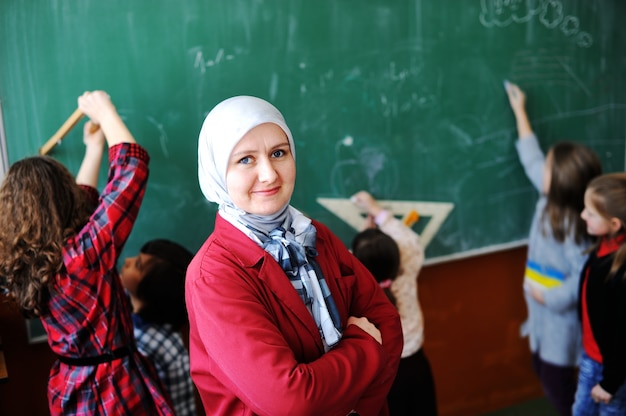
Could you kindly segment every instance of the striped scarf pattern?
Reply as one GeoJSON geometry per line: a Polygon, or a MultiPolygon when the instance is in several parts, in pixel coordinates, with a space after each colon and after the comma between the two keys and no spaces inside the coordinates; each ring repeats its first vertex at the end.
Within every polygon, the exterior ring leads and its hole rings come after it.
{"type": "Polygon", "coordinates": [[[268,236],[258,232],[254,232],[262,241],[264,250],[270,254],[279,264],[290,280],[294,288],[312,314],[324,342],[326,351],[338,343],[342,336],[340,316],[336,306],[321,270],[315,259],[318,253],[315,249],[315,228],[311,223],[308,228],[303,234],[303,245],[296,241],[293,230],[287,231],[282,227],[275,228],[268,236]]]}

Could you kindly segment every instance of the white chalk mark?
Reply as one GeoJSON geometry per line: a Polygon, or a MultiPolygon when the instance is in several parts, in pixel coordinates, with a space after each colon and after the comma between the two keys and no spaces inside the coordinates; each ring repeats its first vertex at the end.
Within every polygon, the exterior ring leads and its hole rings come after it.
{"type": "Polygon", "coordinates": [[[204,59],[202,51],[198,51],[197,53],[196,51],[196,56],[194,62],[194,68],[198,68],[199,67],[201,72],[204,73],[206,72],[206,68],[204,63],[204,59]]]}
{"type": "Polygon", "coordinates": [[[590,47],[592,43],[592,38],[587,32],[582,36],[576,36],[579,32],[579,18],[575,16],[565,16],[564,11],[563,2],[558,0],[552,0],[534,1],[535,8],[532,1],[486,0],[481,0],[481,10],[478,18],[481,25],[487,28],[497,27],[502,28],[507,27],[514,23],[521,24],[529,22],[535,15],[542,25],[551,30],[560,28],[564,35],[573,38],[578,46],[583,47],[590,47]]]}
{"type": "Polygon", "coordinates": [[[549,0],[545,5],[539,19],[542,24],[546,27],[550,29],[554,29],[560,24],[563,19],[563,7],[561,2],[553,0],[549,0]]]}
{"type": "Polygon", "coordinates": [[[571,76],[585,93],[590,97],[591,97],[591,93],[587,87],[583,84],[582,80],[575,75],[569,66],[564,63],[559,57],[555,57],[555,58],[559,64],[561,64],[564,70],[571,76]]]}
{"type": "Polygon", "coordinates": [[[192,48],[189,52],[193,54],[195,50],[194,68],[199,68],[201,73],[205,74],[207,67],[212,67],[217,65],[224,61],[231,61],[236,57],[232,54],[226,54],[223,48],[218,49],[214,59],[205,60],[205,58],[202,50],[198,48],[192,48]]]}
{"type": "Polygon", "coordinates": [[[271,101],[275,101],[277,93],[279,81],[279,77],[277,73],[273,72],[270,80],[269,91],[269,96],[271,100],[271,101]]]}
{"type": "MultiPolygon", "coordinates": [[[[425,250],[428,246],[454,207],[454,203],[436,202],[413,201],[379,200],[378,202],[383,208],[388,210],[395,216],[404,216],[412,210],[416,210],[420,217],[419,221],[425,221],[424,217],[428,217],[428,222],[420,234],[420,241],[425,250]]],[[[365,226],[365,222],[364,213],[348,199],[340,198],[316,198],[317,202],[353,228],[358,232],[362,230],[365,226]]]]}
{"type": "Polygon", "coordinates": [[[593,43],[593,38],[589,33],[585,32],[581,32],[577,35],[576,40],[577,38],[577,43],[580,47],[589,48],[593,43]]]}
{"type": "Polygon", "coordinates": [[[579,19],[575,17],[571,16],[566,16],[566,17],[563,21],[560,27],[562,32],[567,36],[572,36],[578,33],[580,24],[579,23],[579,19]]]}
{"type": "Polygon", "coordinates": [[[159,141],[161,149],[164,155],[168,158],[169,158],[169,153],[167,147],[167,135],[164,128],[162,123],[160,123],[153,118],[154,117],[146,116],[147,120],[153,125],[156,127],[159,132],[159,141]]]}

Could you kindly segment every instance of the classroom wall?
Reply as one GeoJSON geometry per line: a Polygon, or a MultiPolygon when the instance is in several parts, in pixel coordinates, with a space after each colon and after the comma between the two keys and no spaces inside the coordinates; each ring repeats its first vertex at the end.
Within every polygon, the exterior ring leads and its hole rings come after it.
{"type": "Polygon", "coordinates": [[[419,298],[424,313],[425,329],[424,350],[431,363],[435,379],[440,416],[460,416],[479,415],[542,396],[541,387],[531,368],[531,359],[527,339],[520,338],[519,329],[526,316],[526,308],[522,294],[522,286],[527,247],[523,246],[495,253],[424,267],[418,281],[419,298]]]}
{"type": "MultiPolygon", "coordinates": [[[[526,314],[521,288],[526,246],[503,251],[424,267],[419,280],[419,295],[425,318],[425,351],[431,362],[436,384],[440,416],[464,416],[481,415],[494,410],[541,396],[540,386],[530,367],[530,356],[526,340],[519,337],[519,327],[526,314]]],[[[0,331],[9,373],[9,381],[0,385],[0,414],[5,416],[22,415],[47,415],[46,386],[48,371],[54,359],[46,344],[28,345],[24,322],[18,311],[4,302],[0,302],[0,331]]]]}

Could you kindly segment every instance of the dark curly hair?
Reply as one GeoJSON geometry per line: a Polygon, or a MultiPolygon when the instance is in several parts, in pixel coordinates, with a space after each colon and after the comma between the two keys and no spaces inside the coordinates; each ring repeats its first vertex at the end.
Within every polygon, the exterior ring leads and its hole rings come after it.
{"type": "Polygon", "coordinates": [[[87,222],[90,212],[83,190],[77,185],[73,176],[62,164],[47,156],[38,156],[24,159],[13,164],[7,173],[0,190],[0,270],[0,274],[4,279],[5,290],[18,304],[26,317],[37,317],[46,312],[49,298],[49,286],[63,266],[62,257],[62,248],[65,241],[77,233],[87,222]]]}
{"type": "Polygon", "coordinates": [[[147,242],[142,247],[140,252],[151,256],[149,261],[145,265],[145,271],[142,279],[138,285],[135,296],[142,301],[142,306],[138,313],[146,322],[158,324],[171,324],[174,330],[180,330],[187,322],[187,312],[185,304],[185,278],[186,270],[193,257],[191,252],[177,243],[163,239],[156,239],[147,242]]]}

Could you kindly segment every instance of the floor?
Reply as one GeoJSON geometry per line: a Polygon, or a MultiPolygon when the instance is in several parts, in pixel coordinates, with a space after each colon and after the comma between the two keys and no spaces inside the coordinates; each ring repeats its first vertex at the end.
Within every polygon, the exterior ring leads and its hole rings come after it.
{"type": "Polygon", "coordinates": [[[550,404],[546,398],[539,398],[507,408],[485,414],[484,416],[558,416],[558,414],[550,404]]]}

